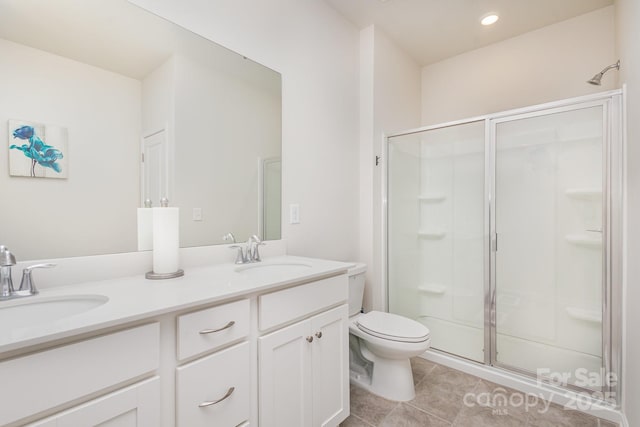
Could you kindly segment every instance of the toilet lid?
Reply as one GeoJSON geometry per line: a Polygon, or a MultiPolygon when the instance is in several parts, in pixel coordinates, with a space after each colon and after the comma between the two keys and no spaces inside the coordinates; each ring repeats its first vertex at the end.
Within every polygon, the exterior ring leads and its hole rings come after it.
{"type": "Polygon", "coordinates": [[[359,329],[369,334],[380,338],[404,342],[421,342],[425,341],[429,338],[430,332],[428,328],[422,324],[418,322],[405,317],[389,313],[376,311],[372,311],[357,318],[357,325],[359,329]]]}

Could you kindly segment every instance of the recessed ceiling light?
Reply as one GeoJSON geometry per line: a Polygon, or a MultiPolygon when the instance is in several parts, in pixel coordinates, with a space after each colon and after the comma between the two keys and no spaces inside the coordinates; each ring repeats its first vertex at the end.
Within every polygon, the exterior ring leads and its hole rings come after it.
{"type": "Polygon", "coordinates": [[[485,15],[481,20],[481,24],[485,26],[488,26],[493,24],[498,21],[499,17],[499,16],[493,13],[491,14],[485,15]]]}

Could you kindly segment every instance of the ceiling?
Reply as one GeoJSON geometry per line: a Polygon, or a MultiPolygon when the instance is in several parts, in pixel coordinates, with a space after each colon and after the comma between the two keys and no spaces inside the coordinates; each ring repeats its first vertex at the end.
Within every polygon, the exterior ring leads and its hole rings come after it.
{"type": "Polygon", "coordinates": [[[615,0],[324,0],[359,28],[364,28],[374,24],[423,66],[500,41],[613,4],[615,0]],[[492,11],[501,17],[496,24],[486,27],[480,25],[479,19],[492,11]]]}
{"type": "Polygon", "coordinates": [[[174,54],[186,55],[217,70],[254,82],[260,82],[260,87],[268,87],[280,93],[280,78],[278,73],[264,73],[265,67],[138,7],[126,0],[0,0],[0,38],[48,52],[140,80],[156,69],[174,54]]]}

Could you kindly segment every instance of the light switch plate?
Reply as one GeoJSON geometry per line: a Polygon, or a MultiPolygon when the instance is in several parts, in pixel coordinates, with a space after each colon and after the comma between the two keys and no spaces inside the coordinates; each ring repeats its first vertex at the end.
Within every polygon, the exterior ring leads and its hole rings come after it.
{"type": "Polygon", "coordinates": [[[192,217],[193,221],[202,221],[202,208],[193,208],[193,210],[192,217]]]}
{"type": "Polygon", "coordinates": [[[290,204],[290,224],[299,224],[300,222],[300,217],[299,204],[290,204]]]}

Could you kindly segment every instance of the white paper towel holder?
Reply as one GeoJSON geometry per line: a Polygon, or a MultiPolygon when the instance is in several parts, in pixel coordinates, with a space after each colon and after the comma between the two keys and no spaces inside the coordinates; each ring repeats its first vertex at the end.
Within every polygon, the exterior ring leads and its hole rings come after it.
{"type": "MultiPolygon", "coordinates": [[[[153,271],[148,272],[144,275],[146,279],[155,280],[159,280],[170,279],[179,277],[184,276],[184,270],[179,268],[176,272],[162,273],[156,273],[153,271]]],[[[161,207],[168,207],[169,203],[167,198],[163,197],[160,202],[161,207]]],[[[147,199],[145,202],[145,207],[151,207],[151,200],[147,199]]]]}

